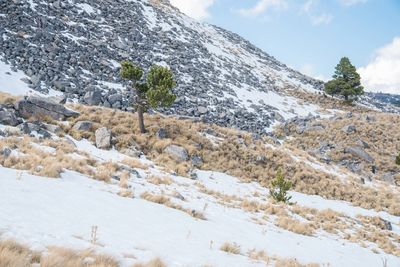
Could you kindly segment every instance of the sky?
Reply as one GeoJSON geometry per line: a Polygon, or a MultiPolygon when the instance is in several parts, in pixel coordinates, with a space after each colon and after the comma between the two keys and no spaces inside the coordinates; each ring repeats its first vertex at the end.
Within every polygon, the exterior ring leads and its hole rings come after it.
{"type": "Polygon", "coordinates": [[[179,8],[182,12],[196,19],[216,25],[241,35],[263,50],[289,66],[313,77],[329,81],[336,65],[342,56],[347,56],[356,67],[362,78],[362,83],[367,91],[383,92],[400,94],[400,0],[170,0],[172,4],[179,8]]]}

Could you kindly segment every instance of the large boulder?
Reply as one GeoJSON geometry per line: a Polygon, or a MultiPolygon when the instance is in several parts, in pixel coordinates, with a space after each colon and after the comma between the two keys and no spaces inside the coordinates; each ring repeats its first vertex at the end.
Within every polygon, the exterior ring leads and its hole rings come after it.
{"type": "Polygon", "coordinates": [[[101,91],[97,90],[93,90],[95,91],[89,91],[84,95],[83,100],[89,105],[99,105],[102,101],[102,95],[101,91]]]}
{"type": "Polygon", "coordinates": [[[359,147],[348,147],[344,149],[345,153],[348,153],[354,156],[362,159],[368,162],[374,162],[374,158],[366,152],[366,151],[359,147]]]}
{"type": "Polygon", "coordinates": [[[52,100],[47,98],[34,96],[31,96],[24,99],[17,101],[15,106],[17,110],[22,117],[27,119],[33,117],[50,117],[57,120],[63,120],[70,117],[74,117],[79,116],[79,113],[69,109],[58,103],[52,100]]]}
{"type": "Polygon", "coordinates": [[[14,112],[9,111],[5,109],[1,109],[0,107],[0,124],[12,126],[16,126],[21,123],[20,119],[18,119],[14,112]]]}
{"type": "Polygon", "coordinates": [[[186,149],[180,146],[174,145],[169,145],[164,149],[164,153],[168,154],[170,156],[175,160],[178,162],[183,162],[188,160],[189,158],[188,153],[186,149]]]}
{"type": "Polygon", "coordinates": [[[97,148],[102,149],[107,149],[111,148],[111,142],[112,134],[111,130],[105,127],[104,127],[97,129],[95,133],[96,145],[97,148]]]}

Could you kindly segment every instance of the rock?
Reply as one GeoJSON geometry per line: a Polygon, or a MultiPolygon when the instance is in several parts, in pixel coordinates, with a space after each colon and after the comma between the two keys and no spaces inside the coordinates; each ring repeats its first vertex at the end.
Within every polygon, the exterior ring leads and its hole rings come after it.
{"type": "Polygon", "coordinates": [[[342,131],[348,134],[350,134],[356,132],[356,127],[353,125],[346,125],[346,126],[342,128],[342,131]]]}
{"type": "Polygon", "coordinates": [[[380,218],[382,221],[384,225],[384,230],[387,230],[392,231],[393,229],[391,222],[388,221],[381,218],[380,218]]]}
{"type": "Polygon", "coordinates": [[[97,148],[102,149],[107,149],[111,148],[111,140],[112,134],[111,130],[105,127],[104,127],[97,129],[95,133],[96,145],[97,148]]]}
{"type": "Polygon", "coordinates": [[[164,153],[168,154],[170,156],[175,160],[178,162],[183,162],[188,160],[189,158],[188,153],[186,149],[180,146],[174,145],[169,145],[164,149],[164,153]]]}
{"type": "Polygon", "coordinates": [[[40,128],[40,125],[36,123],[26,122],[19,125],[18,126],[18,127],[21,131],[22,132],[29,135],[30,134],[33,132],[39,132],[40,128]]]}
{"type": "Polygon", "coordinates": [[[197,107],[199,108],[197,109],[200,114],[204,114],[208,112],[206,111],[208,111],[206,107],[199,106],[201,107],[197,107]]]}
{"type": "Polygon", "coordinates": [[[160,139],[164,139],[168,137],[167,131],[163,128],[159,128],[161,129],[158,129],[156,133],[156,137],[160,139]]]}
{"type": "Polygon", "coordinates": [[[0,150],[0,155],[5,156],[3,157],[7,158],[11,155],[12,151],[10,148],[6,147],[5,147],[1,149],[0,150]]]}
{"type": "Polygon", "coordinates": [[[52,133],[58,134],[59,133],[63,132],[62,128],[57,125],[43,123],[43,127],[48,131],[52,133]]]}
{"type": "Polygon", "coordinates": [[[76,131],[88,131],[92,128],[93,124],[91,121],[79,121],[75,123],[72,129],[76,131]]]}
{"type": "Polygon", "coordinates": [[[366,152],[366,151],[359,147],[346,147],[344,151],[345,153],[349,153],[352,155],[362,159],[368,162],[374,162],[374,158],[366,152]]]}
{"type": "Polygon", "coordinates": [[[257,157],[256,155],[255,162],[257,165],[265,164],[267,160],[267,157],[266,157],[262,155],[258,155],[257,157]]]}
{"type": "Polygon", "coordinates": [[[196,167],[200,167],[203,163],[203,161],[201,157],[197,155],[195,155],[191,157],[191,161],[192,165],[196,167]]]}
{"type": "Polygon", "coordinates": [[[17,116],[12,112],[5,109],[1,110],[0,108],[0,124],[12,126],[16,126],[21,123],[21,120],[17,118],[17,116]]]}
{"type": "Polygon", "coordinates": [[[393,173],[385,173],[382,177],[381,179],[386,182],[392,185],[396,185],[395,179],[395,175],[397,174],[393,173]]]}
{"type": "Polygon", "coordinates": [[[357,141],[357,145],[358,145],[363,148],[366,149],[366,148],[370,148],[369,144],[364,141],[360,139],[358,140],[357,141]]]}
{"type": "Polygon", "coordinates": [[[83,99],[85,102],[86,103],[90,105],[99,105],[102,101],[102,95],[101,91],[97,90],[93,90],[95,91],[89,91],[84,95],[83,99]]]}
{"type": "Polygon", "coordinates": [[[79,113],[69,109],[58,103],[46,98],[33,96],[30,96],[25,99],[19,100],[16,104],[16,108],[19,113],[22,117],[27,119],[33,117],[50,117],[57,120],[63,120],[70,117],[74,117],[79,116],[79,113]]]}

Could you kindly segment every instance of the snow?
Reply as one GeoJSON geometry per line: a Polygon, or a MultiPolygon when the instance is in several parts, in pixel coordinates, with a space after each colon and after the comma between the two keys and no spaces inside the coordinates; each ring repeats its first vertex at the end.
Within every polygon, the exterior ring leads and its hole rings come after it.
{"type": "Polygon", "coordinates": [[[80,12],[85,12],[89,15],[93,15],[91,14],[96,13],[95,9],[90,5],[86,3],[80,3],[75,5],[79,8],[80,8],[80,12]]]}
{"type": "Polygon", "coordinates": [[[21,80],[23,78],[27,78],[27,77],[23,72],[19,71],[15,72],[11,70],[11,66],[3,62],[1,56],[0,59],[0,91],[14,95],[26,95],[31,93],[33,89],[30,89],[26,83],[21,80]]]}

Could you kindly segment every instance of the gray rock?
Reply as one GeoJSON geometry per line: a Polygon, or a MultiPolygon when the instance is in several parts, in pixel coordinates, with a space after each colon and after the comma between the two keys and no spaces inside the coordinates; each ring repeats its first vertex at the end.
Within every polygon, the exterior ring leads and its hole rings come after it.
{"type": "Polygon", "coordinates": [[[197,155],[195,155],[191,157],[191,161],[192,165],[196,167],[200,167],[203,163],[203,161],[201,157],[197,155]]]}
{"type": "Polygon", "coordinates": [[[14,114],[15,113],[10,111],[3,109],[5,110],[1,110],[0,108],[0,124],[12,126],[16,126],[21,123],[21,120],[17,118],[18,117],[14,114]]]}
{"type": "Polygon", "coordinates": [[[259,165],[264,164],[267,162],[267,158],[266,157],[262,155],[258,155],[257,157],[256,155],[255,162],[255,163],[259,165]]]}
{"type": "Polygon", "coordinates": [[[40,128],[40,125],[36,123],[25,122],[19,125],[18,124],[18,128],[25,134],[29,134],[28,135],[32,133],[33,132],[39,132],[40,128]]]}
{"type": "Polygon", "coordinates": [[[374,158],[366,152],[366,151],[359,147],[349,147],[345,148],[344,152],[347,153],[371,163],[374,162],[374,158]]]}
{"type": "Polygon", "coordinates": [[[62,128],[57,125],[49,124],[45,124],[44,122],[43,126],[46,130],[52,133],[58,134],[59,133],[63,132],[62,128]]]}
{"type": "Polygon", "coordinates": [[[164,139],[168,137],[167,131],[163,128],[159,128],[161,129],[158,129],[156,133],[156,137],[160,139],[164,139]]]}
{"type": "Polygon", "coordinates": [[[75,123],[73,127],[73,130],[78,131],[88,131],[92,128],[93,124],[91,121],[79,121],[75,123]]]}
{"type": "Polygon", "coordinates": [[[357,145],[358,145],[363,148],[366,149],[366,148],[370,148],[369,144],[364,141],[360,139],[358,140],[357,141],[357,145]]]}
{"type": "Polygon", "coordinates": [[[102,149],[107,149],[111,148],[111,142],[112,134],[111,130],[105,127],[104,127],[97,129],[95,133],[96,145],[97,148],[102,149]]]}
{"type": "Polygon", "coordinates": [[[396,185],[395,178],[396,173],[385,173],[382,177],[381,179],[386,182],[392,185],[396,185]]]}
{"type": "Polygon", "coordinates": [[[46,98],[33,96],[28,97],[28,98],[17,101],[16,108],[19,113],[23,118],[39,117],[50,117],[57,120],[63,120],[70,117],[74,117],[79,116],[79,113],[69,109],[58,103],[46,98]]]}
{"type": "Polygon", "coordinates": [[[10,148],[6,147],[5,147],[1,149],[0,150],[0,155],[5,156],[3,157],[7,158],[11,155],[12,151],[10,148]]]}
{"type": "Polygon", "coordinates": [[[102,95],[101,91],[97,90],[93,90],[95,91],[89,91],[84,95],[83,99],[85,102],[86,103],[90,105],[99,105],[102,101],[102,95]]]}
{"type": "Polygon", "coordinates": [[[180,146],[174,145],[169,145],[164,149],[164,153],[168,154],[170,156],[175,160],[178,162],[183,162],[188,160],[189,158],[188,153],[186,149],[180,146]]]}
{"type": "Polygon", "coordinates": [[[346,125],[346,126],[342,128],[342,131],[348,134],[350,134],[356,132],[356,127],[353,125],[346,125]]]}

